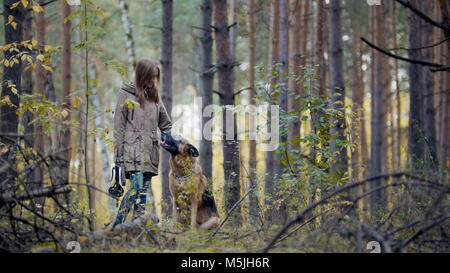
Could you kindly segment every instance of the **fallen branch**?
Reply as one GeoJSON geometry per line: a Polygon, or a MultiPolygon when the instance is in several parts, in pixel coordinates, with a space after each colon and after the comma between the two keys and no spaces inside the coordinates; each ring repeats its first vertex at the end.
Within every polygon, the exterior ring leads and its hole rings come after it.
{"type": "Polygon", "coordinates": [[[409,244],[424,233],[429,230],[447,220],[450,219],[450,215],[446,215],[438,219],[434,222],[422,227],[414,234],[409,238],[398,245],[395,249],[395,251],[400,251],[401,249],[409,244]]]}
{"type": "Polygon", "coordinates": [[[275,245],[280,243],[280,242],[284,240],[293,234],[298,230],[304,226],[311,222],[317,218],[323,215],[331,210],[335,209],[333,208],[329,208],[331,209],[328,209],[319,214],[312,217],[303,223],[299,225],[295,228],[289,233],[285,235],[276,242],[275,245]]]}
{"type": "Polygon", "coordinates": [[[61,194],[66,194],[71,192],[72,188],[71,187],[63,186],[51,186],[53,187],[49,187],[38,189],[37,189],[27,192],[21,192],[17,194],[7,193],[9,194],[4,194],[0,196],[0,207],[1,207],[7,204],[16,202],[16,200],[20,200],[20,201],[32,199],[42,197],[48,197],[61,194]]]}
{"type": "MultiPolygon", "coordinates": [[[[446,186],[440,184],[408,173],[396,173],[392,174],[386,174],[380,175],[373,177],[341,187],[332,192],[325,197],[311,205],[304,210],[292,220],[283,227],[273,238],[269,243],[262,251],[266,252],[273,247],[276,242],[291,226],[304,220],[307,213],[308,213],[324,202],[333,197],[341,193],[370,182],[376,181],[381,179],[401,177],[405,176],[411,178],[424,182],[428,184],[427,186],[433,186],[437,188],[440,188],[447,192],[450,192],[450,188],[446,186]]],[[[403,184],[407,184],[406,182],[404,183],[398,183],[395,185],[403,184]]],[[[394,185],[390,184],[388,185],[394,185]]]]}

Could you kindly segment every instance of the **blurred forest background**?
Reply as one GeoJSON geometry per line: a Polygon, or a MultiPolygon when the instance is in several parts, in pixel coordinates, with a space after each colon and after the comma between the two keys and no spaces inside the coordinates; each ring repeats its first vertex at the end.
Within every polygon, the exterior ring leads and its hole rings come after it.
{"type": "MultiPolygon", "coordinates": [[[[380,0],[380,5],[371,5],[378,1],[352,0],[86,0],[3,0],[3,25],[0,29],[2,89],[0,97],[0,249],[4,251],[67,251],[66,242],[75,240],[81,243],[83,251],[193,251],[364,252],[368,241],[378,241],[383,252],[446,252],[450,251],[448,157],[450,124],[449,72],[450,4],[448,0],[380,0]],[[127,232],[110,234],[102,231],[115,215],[118,200],[107,195],[113,163],[113,123],[116,95],[122,84],[133,80],[134,66],[139,58],[149,58],[161,64],[161,97],[174,121],[181,121],[187,128],[184,136],[199,148],[201,166],[213,190],[223,223],[216,231],[194,233],[172,224],[168,183],[168,152],[162,151],[160,173],[152,182],[160,224],[148,222],[143,226],[131,226],[127,232]],[[191,140],[210,119],[194,108],[194,97],[201,97],[204,105],[280,105],[280,146],[275,152],[264,152],[257,141],[237,139],[248,129],[249,118],[237,119],[234,140],[222,140],[227,128],[210,140],[191,140]]],[[[262,130],[271,130],[268,121],[262,130]]],[[[214,124],[220,131],[221,123],[214,124]]]]}

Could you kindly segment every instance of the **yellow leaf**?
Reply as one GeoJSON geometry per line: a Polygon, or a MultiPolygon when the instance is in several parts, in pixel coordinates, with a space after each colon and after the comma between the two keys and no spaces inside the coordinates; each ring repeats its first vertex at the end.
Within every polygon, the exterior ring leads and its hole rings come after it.
{"type": "Polygon", "coordinates": [[[0,151],[0,153],[1,155],[5,153],[9,150],[9,147],[5,145],[5,147],[4,145],[0,151]]]}
{"type": "Polygon", "coordinates": [[[4,63],[7,68],[9,65],[9,61],[7,60],[6,59],[4,63]]]}
{"type": "Polygon", "coordinates": [[[14,63],[19,64],[19,63],[18,59],[15,58],[13,59],[14,63]]]}
{"type": "Polygon", "coordinates": [[[23,56],[22,54],[21,61],[25,61],[25,60],[27,56],[24,54],[23,56]]]}
{"type": "Polygon", "coordinates": [[[7,44],[3,46],[1,50],[3,52],[5,52],[9,50],[9,49],[12,45],[11,44],[7,44]]]}
{"type": "Polygon", "coordinates": [[[41,54],[37,56],[36,59],[42,62],[44,61],[44,55],[41,54]]]}
{"type": "Polygon", "coordinates": [[[80,96],[76,96],[77,99],[82,103],[84,103],[84,101],[80,96]]]}
{"type": "Polygon", "coordinates": [[[20,3],[20,1],[17,2],[13,4],[12,4],[10,9],[13,9],[17,7],[20,3]]]}
{"type": "Polygon", "coordinates": [[[37,3],[32,6],[33,11],[37,12],[38,13],[44,11],[42,7],[38,4],[37,3]]]}
{"type": "Polygon", "coordinates": [[[72,104],[73,108],[76,109],[78,108],[79,104],[79,100],[74,100],[72,104]]]}
{"type": "Polygon", "coordinates": [[[15,31],[17,27],[17,23],[15,22],[11,22],[11,25],[14,29],[15,31]]]}
{"type": "Polygon", "coordinates": [[[11,88],[12,93],[16,95],[18,94],[18,90],[17,89],[13,87],[14,88],[11,88]]]}
{"type": "Polygon", "coordinates": [[[28,1],[26,0],[21,0],[22,3],[25,8],[28,6],[28,1]]]}
{"type": "Polygon", "coordinates": [[[31,66],[29,65],[24,68],[24,72],[25,72],[31,68],[31,66]]]}
{"type": "Polygon", "coordinates": [[[53,72],[52,68],[49,66],[42,64],[42,65],[44,68],[45,69],[48,71],[53,72]]]}
{"type": "Polygon", "coordinates": [[[64,117],[62,118],[67,118],[67,117],[69,113],[65,108],[61,113],[61,115],[64,117]]]}
{"type": "Polygon", "coordinates": [[[37,44],[37,40],[32,40],[32,42],[31,42],[33,46],[36,46],[37,44]]]}

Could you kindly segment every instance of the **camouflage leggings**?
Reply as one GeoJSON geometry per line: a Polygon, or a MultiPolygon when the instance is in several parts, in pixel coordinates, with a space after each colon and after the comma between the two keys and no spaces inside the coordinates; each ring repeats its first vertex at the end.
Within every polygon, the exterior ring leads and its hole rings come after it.
{"type": "Polygon", "coordinates": [[[155,215],[154,198],[150,187],[151,179],[155,174],[148,172],[144,173],[140,172],[132,172],[130,175],[130,180],[131,184],[130,188],[122,199],[117,215],[114,225],[115,226],[124,222],[133,205],[135,213],[140,216],[144,214],[147,208],[149,208],[151,213],[155,215]]]}

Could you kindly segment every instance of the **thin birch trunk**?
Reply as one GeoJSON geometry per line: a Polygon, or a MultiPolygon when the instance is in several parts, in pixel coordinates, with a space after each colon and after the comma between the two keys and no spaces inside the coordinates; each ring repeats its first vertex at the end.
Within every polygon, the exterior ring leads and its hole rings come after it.
{"type": "Polygon", "coordinates": [[[136,60],[135,43],[134,42],[133,35],[132,31],[133,27],[130,21],[129,14],[129,9],[128,4],[126,0],[120,0],[119,4],[121,12],[122,13],[121,18],[126,38],[126,45],[129,65],[132,66],[132,70],[133,72],[135,68],[137,63],[136,60]]]}

